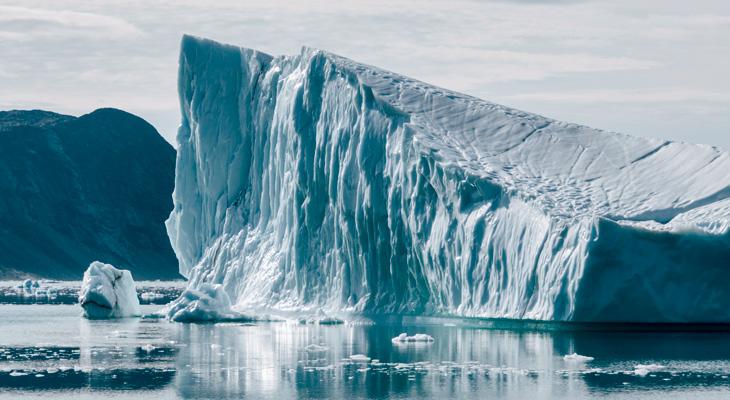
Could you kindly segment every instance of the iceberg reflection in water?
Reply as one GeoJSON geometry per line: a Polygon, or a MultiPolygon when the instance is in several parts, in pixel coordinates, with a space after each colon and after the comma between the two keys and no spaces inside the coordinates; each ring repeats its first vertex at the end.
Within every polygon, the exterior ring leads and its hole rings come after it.
{"type": "MultiPolygon", "coordinates": [[[[0,398],[38,397],[57,398],[151,397],[216,398],[246,397],[269,399],[300,398],[528,398],[582,398],[599,396],[611,398],[657,398],[672,394],[720,398],[730,396],[730,332],[551,331],[526,329],[483,329],[460,320],[422,320],[326,326],[285,322],[276,323],[199,325],[170,323],[159,319],[124,319],[116,321],[90,321],[80,318],[78,306],[54,305],[1,305],[0,310],[0,398]],[[392,344],[391,339],[403,332],[433,335],[435,341],[392,344]],[[574,353],[595,358],[590,362],[571,362],[562,358],[574,353]]],[[[160,307],[146,305],[142,311],[150,312],[160,307]]]]}

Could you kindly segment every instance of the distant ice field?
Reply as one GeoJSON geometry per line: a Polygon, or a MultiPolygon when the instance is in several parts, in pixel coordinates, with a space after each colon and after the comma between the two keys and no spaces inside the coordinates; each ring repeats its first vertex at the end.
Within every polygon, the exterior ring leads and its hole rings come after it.
{"type": "MultiPolygon", "coordinates": [[[[0,281],[0,304],[77,304],[82,281],[71,281],[37,280],[39,287],[27,291],[23,286],[24,281],[0,281]]],[[[175,299],[186,286],[186,282],[182,281],[136,281],[136,285],[139,299],[141,304],[165,304],[175,299]]]]}

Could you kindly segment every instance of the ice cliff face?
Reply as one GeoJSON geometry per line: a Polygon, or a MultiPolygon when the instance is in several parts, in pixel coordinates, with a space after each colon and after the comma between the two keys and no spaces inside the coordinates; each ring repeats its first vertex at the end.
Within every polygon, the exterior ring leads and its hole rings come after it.
{"type": "Polygon", "coordinates": [[[610,321],[730,321],[730,233],[730,156],[714,147],[638,138],[556,121],[455,93],[321,51],[304,48],[300,55],[279,57],[186,36],[182,42],[178,83],[182,113],[173,210],[166,226],[183,273],[195,288],[206,283],[221,284],[240,307],[288,310],[316,309],[370,313],[410,313],[557,320],[610,321]]]}

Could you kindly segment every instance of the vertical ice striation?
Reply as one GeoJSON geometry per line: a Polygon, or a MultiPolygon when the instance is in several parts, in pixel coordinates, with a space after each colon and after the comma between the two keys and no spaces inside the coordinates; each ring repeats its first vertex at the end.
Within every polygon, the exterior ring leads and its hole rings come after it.
{"type": "Polygon", "coordinates": [[[220,283],[239,307],[290,310],[318,309],[366,313],[405,313],[558,320],[627,321],[730,321],[730,291],[725,283],[730,276],[730,159],[728,153],[713,147],[631,137],[547,119],[432,86],[315,49],[304,48],[300,55],[276,57],[185,35],[180,56],[179,91],[182,111],[173,211],[166,225],[180,264],[192,287],[220,283]]]}

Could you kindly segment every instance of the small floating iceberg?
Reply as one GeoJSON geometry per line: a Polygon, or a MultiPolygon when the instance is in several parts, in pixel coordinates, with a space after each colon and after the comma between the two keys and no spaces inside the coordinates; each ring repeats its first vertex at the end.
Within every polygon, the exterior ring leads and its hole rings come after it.
{"type": "Polygon", "coordinates": [[[141,350],[145,351],[146,353],[150,353],[157,348],[153,345],[148,343],[148,344],[145,345],[141,347],[141,350]]]}
{"type": "Polygon", "coordinates": [[[109,264],[94,261],[89,266],[84,274],[78,301],[83,308],[85,317],[91,319],[99,319],[133,317],[141,314],[135,286],[131,273],[127,270],[120,270],[109,264]]]}
{"type": "Polygon", "coordinates": [[[204,283],[196,289],[188,288],[181,294],[179,298],[167,305],[161,312],[173,321],[180,322],[204,323],[215,322],[254,322],[256,318],[238,312],[232,309],[232,304],[228,295],[221,284],[216,284],[204,283]]]}
{"type": "Polygon", "coordinates": [[[25,295],[30,295],[34,294],[35,291],[40,288],[40,283],[31,279],[27,279],[24,281],[18,287],[18,288],[23,290],[25,295]]]}
{"type": "Polygon", "coordinates": [[[567,362],[582,363],[589,362],[594,360],[594,357],[587,356],[576,354],[578,353],[574,353],[563,356],[563,360],[567,362]]]}
{"type": "Polygon", "coordinates": [[[341,325],[345,323],[343,319],[327,314],[323,309],[319,309],[316,314],[308,317],[303,317],[299,319],[299,323],[305,325],[309,324],[328,325],[341,325]]]}
{"type": "Polygon", "coordinates": [[[345,321],[336,317],[327,316],[325,317],[317,317],[303,318],[299,320],[299,323],[303,325],[309,325],[313,324],[320,325],[341,325],[345,323],[345,321]]]}
{"type": "Polygon", "coordinates": [[[152,292],[144,292],[140,294],[140,296],[141,300],[149,302],[160,300],[164,298],[164,295],[160,293],[152,292]]]}
{"type": "Polygon", "coordinates": [[[328,351],[328,347],[326,346],[319,345],[315,344],[309,344],[303,349],[308,353],[322,353],[328,351]]]}
{"type": "Polygon", "coordinates": [[[650,373],[658,371],[665,368],[665,366],[657,364],[637,364],[634,369],[634,375],[641,377],[644,377],[650,373]]]}
{"type": "Polygon", "coordinates": [[[354,355],[350,355],[349,358],[351,361],[358,362],[367,362],[371,361],[371,358],[365,355],[361,354],[352,354],[354,355]]]}
{"type": "Polygon", "coordinates": [[[332,316],[327,316],[318,320],[317,323],[320,325],[340,325],[344,324],[345,321],[339,318],[332,316]]]}
{"type": "Polygon", "coordinates": [[[408,337],[407,333],[402,333],[399,335],[391,339],[392,343],[396,344],[409,343],[426,343],[433,342],[434,338],[428,334],[418,333],[408,337]]]}

